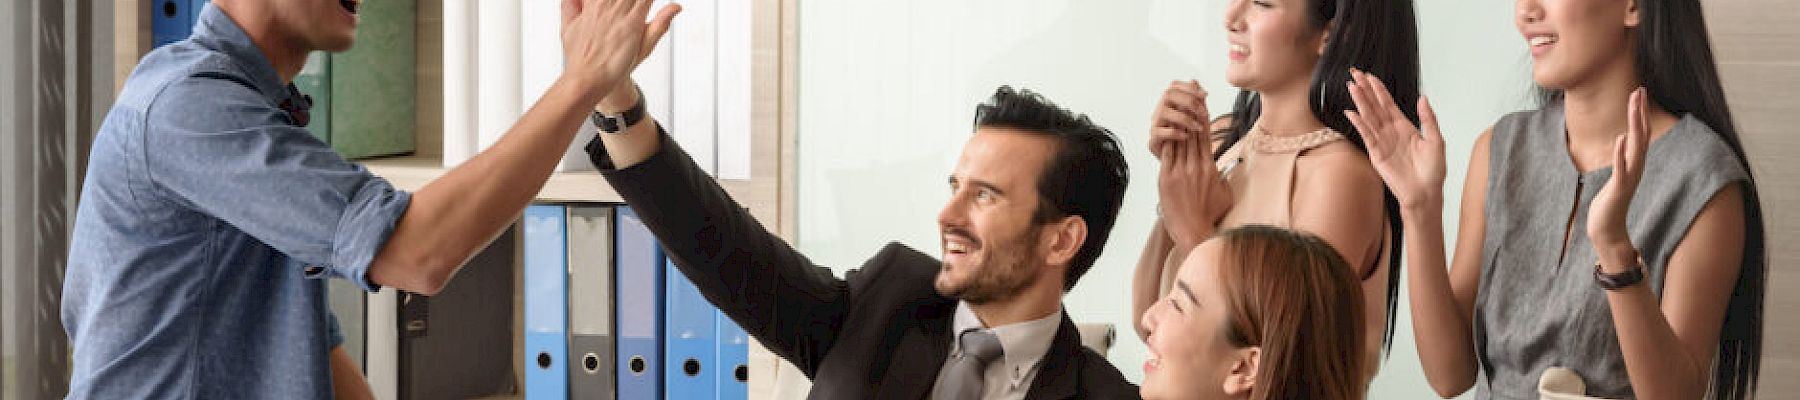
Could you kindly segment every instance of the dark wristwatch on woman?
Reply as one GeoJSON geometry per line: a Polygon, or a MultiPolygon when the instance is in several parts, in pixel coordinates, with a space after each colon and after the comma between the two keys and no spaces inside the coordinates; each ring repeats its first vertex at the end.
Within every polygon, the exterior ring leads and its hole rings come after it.
{"type": "Polygon", "coordinates": [[[614,135],[621,134],[627,129],[643,121],[647,115],[645,101],[641,89],[634,87],[637,92],[637,100],[629,109],[617,114],[611,114],[603,113],[597,110],[591,114],[591,120],[601,133],[614,135]]]}
{"type": "Polygon", "coordinates": [[[1645,278],[1643,262],[1640,256],[1635,263],[1625,272],[1614,274],[1605,273],[1600,263],[1596,261],[1594,276],[1597,284],[1602,288],[1609,291],[1617,290],[1631,287],[1640,284],[1645,278]]]}

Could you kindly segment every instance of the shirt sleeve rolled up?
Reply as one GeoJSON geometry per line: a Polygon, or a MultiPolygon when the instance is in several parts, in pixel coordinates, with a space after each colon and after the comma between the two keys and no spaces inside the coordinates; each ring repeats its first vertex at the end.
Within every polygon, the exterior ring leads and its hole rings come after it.
{"type": "Polygon", "coordinates": [[[367,268],[392,232],[412,197],[359,165],[346,160],[302,127],[292,123],[287,112],[273,105],[247,83],[222,76],[215,79],[183,79],[164,92],[148,110],[144,142],[147,175],[158,192],[226,222],[302,263],[307,276],[348,278],[367,291],[379,288],[367,279],[367,268]]]}

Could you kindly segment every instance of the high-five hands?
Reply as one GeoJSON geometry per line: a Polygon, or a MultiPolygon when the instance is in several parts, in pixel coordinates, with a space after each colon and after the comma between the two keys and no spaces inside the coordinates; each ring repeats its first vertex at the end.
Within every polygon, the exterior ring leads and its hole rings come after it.
{"type": "Polygon", "coordinates": [[[622,83],[629,81],[629,74],[652,50],[668,30],[673,18],[680,10],[680,6],[673,4],[663,7],[653,21],[645,22],[653,1],[649,0],[563,0],[561,31],[565,64],[565,74],[578,80],[596,99],[609,93],[622,83]]]}
{"type": "Polygon", "coordinates": [[[1441,212],[1442,192],[1446,174],[1445,146],[1435,114],[1426,98],[1421,96],[1417,105],[1423,132],[1405,116],[1380,79],[1358,70],[1351,69],[1353,81],[1348,84],[1356,109],[1344,112],[1366,144],[1371,162],[1403,208],[1431,212],[1441,212]]]}
{"type": "MultiPolygon", "coordinates": [[[[1640,88],[1632,92],[1628,106],[1628,131],[1615,139],[1613,154],[1613,174],[1591,202],[1586,228],[1591,243],[1603,258],[1613,256],[1615,263],[1632,263],[1637,256],[1636,251],[1631,243],[1625,220],[1631,201],[1643,174],[1649,138],[1649,122],[1646,114],[1647,102],[1645,89],[1640,88]],[[1616,259],[1625,256],[1629,259],[1616,259]]],[[[1628,265],[1607,265],[1614,268],[1626,267],[1628,265]]]]}
{"type": "Polygon", "coordinates": [[[1164,228],[1177,245],[1191,247],[1210,237],[1217,224],[1232,207],[1233,199],[1230,189],[1217,169],[1213,155],[1209,116],[1204,102],[1206,93],[1195,81],[1171,82],[1153,115],[1150,150],[1161,162],[1159,177],[1159,196],[1164,228]]]}

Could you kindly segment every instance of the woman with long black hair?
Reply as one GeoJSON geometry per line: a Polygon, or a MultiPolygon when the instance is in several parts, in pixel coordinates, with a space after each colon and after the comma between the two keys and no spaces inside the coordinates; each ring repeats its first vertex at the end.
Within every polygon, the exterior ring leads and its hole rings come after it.
{"type": "Polygon", "coordinates": [[[1477,140],[1463,191],[1457,250],[1446,274],[1442,225],[1444,145],[1427,100],[1418,100],[1423,132],[1406,116],[1378,78],[1355,73],[1356,110],[1344,112],[1366,137],[1374,165],[1402,205],[1404,224],[1408,232],[1409,288],[1415,334],[1422,363],[1432,387],[1447,398],[1477,386],[1477,398],[1537,399],[1542,376],[1572,373],[1585,382],[1585,396],[1648,399],[1745,398],[1751,395],[1759,366],[1765,262],[1760,210],[1751,173],[1725,103],[1698,0],[1517,0],[1515,23],[1532,50],[1534,82],[1546,92],[1540,109],[1506,115],[1477,140]]]}
{"type": "Polygon", "coordinates": [[[1417,31],[1411,0],[1235,0],[1228,2],[1224,24],[1231,45],[1226,79],[1242,90],[1227,128],[1208,124],[1204,90],[1191,80],[1172,83],[1154,111],[1150,149],[1162,164],[1159,182],[1160,216],[1136,268],[1133,290],[1134,315],[1139,321],[1150,306],[1169,294],[1185,253],[1220,230],[1251,224],[1271,225],[1318,235],[1339,252],[1362,286],[1359,309],[1363,310],[1366,338],[1358,353],[1364,355],[1364,379],[1372,378],[1385,345],[1391,338],[1400,267],[1396,253],[1402,240],[1397,200],[1385,191],[1366,154],[1364,143],[1342,111],[1353,104],[1346,82],[1353,66],[1389,77],[1399,98],[1414,98],[1419,74],[1417,31]]]}

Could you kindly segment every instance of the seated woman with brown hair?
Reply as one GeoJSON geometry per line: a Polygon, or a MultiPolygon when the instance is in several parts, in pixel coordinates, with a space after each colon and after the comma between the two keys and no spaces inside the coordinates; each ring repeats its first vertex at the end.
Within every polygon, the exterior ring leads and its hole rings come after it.
{"type": "Polygon", "coordinates": [[[1341,256],[1322,240],[1312,235],[1264,225],[1249,225],[1226,231],[1198,245],[1185,259],[1170,294],[1152,305],[1142,318],[1149,352],[1141,394],[1145,399],[1363,399],[1365,391],[1364,331],[1360,282],[1341,256]]]}

